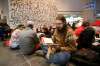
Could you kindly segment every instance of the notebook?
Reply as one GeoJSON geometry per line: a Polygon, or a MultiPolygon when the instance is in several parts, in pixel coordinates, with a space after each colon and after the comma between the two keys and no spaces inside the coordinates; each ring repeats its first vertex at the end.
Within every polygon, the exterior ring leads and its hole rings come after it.
{"type": "Polygon", "coordinates": [[[49,38],[43,37],[42,39],[43,45],[57,45],[59,44],[54,44],[53,40],[51,39],[53,38],[49,38]]]}

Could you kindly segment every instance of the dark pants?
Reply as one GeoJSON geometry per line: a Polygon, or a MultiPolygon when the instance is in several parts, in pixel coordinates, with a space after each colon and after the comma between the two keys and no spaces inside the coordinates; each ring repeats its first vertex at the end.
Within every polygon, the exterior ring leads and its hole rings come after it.
{"type": "Polygon", "coordinates": [[[4,38],[4,34],[0,34],[0,40],[2,40],[3,42],[4,38]]]}

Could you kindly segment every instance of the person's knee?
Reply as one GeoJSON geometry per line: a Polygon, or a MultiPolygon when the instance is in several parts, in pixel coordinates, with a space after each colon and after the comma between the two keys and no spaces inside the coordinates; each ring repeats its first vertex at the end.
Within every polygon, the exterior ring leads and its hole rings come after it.
{"type": "Polygon", "coordinates": [[[60,54],[62,55],[60,56],[70,59],[71,55],[70,53],[66,52],[61,52],[60,54]]]}
{"type": "Polygon", "coordinates": [[[65,52],[65,53],[68,59],[69,58],[70,59],[71,58],[71,54],[67,52],[65,52]]]}

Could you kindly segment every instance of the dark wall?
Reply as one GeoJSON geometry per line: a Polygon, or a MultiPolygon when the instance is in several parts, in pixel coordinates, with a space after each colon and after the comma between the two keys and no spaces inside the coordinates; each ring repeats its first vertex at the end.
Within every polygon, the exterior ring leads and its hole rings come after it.
{"type": "Polygon", "coordinates": [[[100,14],[100,0],[96,0],[96,6],[97,14],[99,12],[100,14]]]}

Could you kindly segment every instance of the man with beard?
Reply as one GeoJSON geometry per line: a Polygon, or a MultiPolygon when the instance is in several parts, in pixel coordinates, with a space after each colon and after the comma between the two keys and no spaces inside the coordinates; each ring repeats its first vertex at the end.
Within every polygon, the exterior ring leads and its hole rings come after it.
{"type": "Polygon", "coordinates": [[[68,62],[71,56],[70,54],[75,51],[76,51],[75,40],[73,34],[72,34],[70,30],[69,32],[69,27],[66,23],[66,20],[64,16],[62,15],[58,15],[56,18],[56,23],[55,21],[56,29],[54,33],[52,38],[55,44],[59,44],[56,46],[48,46],[48,53],[47,51],[48,62],[51,64],[56,64],[58,66],[66,66],[66,65],[68,62]]]}

